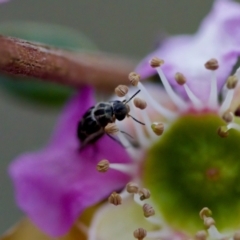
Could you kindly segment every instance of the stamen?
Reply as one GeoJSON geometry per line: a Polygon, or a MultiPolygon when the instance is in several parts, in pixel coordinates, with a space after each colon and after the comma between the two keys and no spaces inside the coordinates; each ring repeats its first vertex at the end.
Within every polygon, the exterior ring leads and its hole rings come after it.
{"type": "Polygon", "coordinates": [[[140,79],[140,75],[137,75],[139,74],[133,72],[129,74],[129,79],[132,85],[137,86],[139,90],[143,93],[147,102],[152,105],[153,108],[167,119],[173,119],[177,117],[177,114],[167,109],[162,106],[157,102],[153,98],[148,92],[141,82],[139,81],[140,79]]]}
{"type": "Polygon", "coordinates": [[[147,235],[147,231],[146,230],[142,228],[139,228],[135,230],[133,234],[134,237],[139,240],[143,240],[147,235]]]}
{"type": "Polygon", "coordinates": [[[104,173],[108,171],[109,167],[109,161],[107,160],[101,160],[97,165],[97,171],[100,172],[104,173]]]}
{"type": "Polygon", "coordinates": [[[195,239],[198,240],[206,240],[207,239],[207,235],[206,231],[202,230],[198,232],[195,234],[195,239]]]}
{"type": "Polygon", "coordinates": [[[151,127],[153,131],[157,136],[161,136],[164,130],[164,126],[163,123],[157,122],[153,122],[155,123],[152,123],[151,127]]]}
{"type": "Polygon", "coordinates": [[[109,161],[107,160],[102,160],[97,164],[96,168],[98,172],[104,173],[108,171],[110,167],[110,169],[112,169],[131,175],[135,172],[136,169],[135,165],[131,164],[117,163],[109,163],[109,161]]]}
{"type": "Polygon", "coordinates": [[[182,73],[177,72],[175,75],[175,79],[178,84],[180,85],[184,85],[186,82],[187,81],[185,77],[182,73]]]}
{"type": "Polygon", "coordinates": [[[122,199],[120,195],[118,193],[114,192],[109,196],[108,201],[108,202],[116,206],[122,204],[122,199]]]}
{"type": "Polygon", "coordinates": [[[217,132],[220,137],[224,138],[228,137],[229,133],[228,130],[229,130],[227,126],[222,126],[218,128],[217,132]]]}
{"type": "Polygon", "coordinates": [[[136,183],[132,182],[130,182],[126,185],[126,189],[128,193],[134,193],[134,194],[138,193],[139,187],[136,183]]]}
{"type": "Polygon", "coordinates": [[[228,123],[232,122],[234,118],[234,114],[232,112],[228,111],[224,113],[222,117],[224,121],[228,123]]]}
{"type": "Polygon", "coordinates": [[[213,59],[211,59],[205,63],[205,68],[209,70],[215,70],[219,68],[219,65],[217,59],[211,58],[213,59]]]}
{"type": "Polygon", "coordinates": [[[212,70],[212,74],[211,83],[210,93],[208,102],[208,106],[211,108],[216,108],[218,105],[218,100],[217,83],[217,79],[215,70],[219,68],[218,61],[215,59],[210,59],[209,61],[205,63],[206,70],[207,69],[212,70]]]}
{"type": "Polygon", "coordinates": [[[175,79],[179,85],[182,85],[184,87],[185,91],[187,94],[189,98],[195,107],[199,109],[200,108],[202,108],[202,103],[194,94],[190,89],[186,83],[186,81],[187,81],[185,77],[181,72],[180,74],[179,72],[175,74],[175,79]]]}
{"type": "Polygon", "coordinates": [[[237,84],[237,80],[238,80],[236,76],[230,76],[227,81],[227,84],[226,85],[228,89],[226,96],[221,106],[219,111],[220,115],[221,115],[230,108],[230,105],[233,98],[234,92],[234,88],[235,88],[237,84]]]}
{"type": "Polygon", "coordinates": [[[153,133],[152,126],[151,128],[152,123],[149,116],[148,117],[148,113],[145,112],[147,111],[142,112],[144,111],[140,111],[141,116],[145,124],[147,132],[152,142],[153,141],[157,139],[158,139],[154,132],[153,133]]]}
{"type": "MultiPolygon", "coordinates": [[[[140,143],[140,145],[144,147],[148,147],[150,144],[150,143],[146,137],[143,130],[142,126],[139,124],[134,124],[135,131],[137,135],[137,138],[140,143]]],[[[136,111],[135,111],[136,109],[132,102],[129,102],[131,110],[132,110],[134,115],[136,115],[136,111]]]]}
{"type": "Polygon", "coordinates": [[[155,211],[153,207],[149,204],[145,203],[142,208],[144,213],[144,216],[147,218],[151,216],[155,215],[155,211]]]}
{"type": "Polygon", "coordinates": [[[130,82],[132,85],[133,86],[137,86],[140,80],[140,75],[134,72],[131,72],[128,77],[129,77],[130,82]]]}
{"type": "Polygon", "coordinates": [[[163,60],[160,59],[156,57],[150,61],[150,65],[156,69],[165,88],[165,89],[169,96],[175,104],[177,106],[182,110],[185,110],[187,107],[187,105],[184,100],[179,97],[173,90],[170,84],[162,70],[160,66],[164,63],[163,60]]]}
{"type": "Polygon", "coordinates": [[[211,210],[207,208],[203,208],[200,212],[199,214],[201,219],[205,220],[204,221],[204,224],[207,228],[207,230],[211,238],[216,239],[221,239],[224,237],[222,236],[224,235],[220,234],[215,225],[215,222],[213,218],[208,216],[211,216],[212,214],[211,210]]]}
{"type": "Polygon", "coordinates": [[[119,86],[115,88],[115,94],[120,97],[124,97],[128,92],[128,87],[125,85],[119,85],[119,86]]]}
{"type": "Polygon", "coordinates": [[[135,97],[133,103],[134,101],[134,105],[138,108],[142,110],[146,108],[147,106],[147,105],[146,101],[142,100],[141,98],[135,97]]]}
{"type": "Polygon", "coordinates": [[[139,192],[141,202],[142,201],[146,199],[150,198],[151,194],[149,190],[145,188],[142,188],[139,192]]]}
{"type": "Polygon", "coordinates": [[[200,218],[203,219],[205,218],[203,217],[208,217],[212,215],[212,213],[210,209],[206,207],[204,207],[199,213],[200,218]]]}

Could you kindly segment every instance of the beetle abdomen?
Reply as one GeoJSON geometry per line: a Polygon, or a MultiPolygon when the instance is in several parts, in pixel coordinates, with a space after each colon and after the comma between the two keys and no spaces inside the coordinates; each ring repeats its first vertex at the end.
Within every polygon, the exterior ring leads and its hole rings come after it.
{"type": "MultiPolygon", "coordinates": [[[[97,135],[95,136],[99,135],[99,131],[103,129],[102,128],[99,124],[95,119],[94,120],[92,116],[92,112],[94,108],[95,107],[92,107],[86,112],[81,120],[78,124],[77,133],[77,135],[81,142],[83,142],[90,136],[94,137],[92,135],[94,134],[94,136],[97,135]]],[[[91,140],[94,141],[94,139],[91,140]]],[[[96,140],[98,139],[97,137],[96,140]]]]}
{"type": "Polygon", "coordinates": [[[110,123],[114,122],[113,109],[111,104],[107,103],[99,103],[96,107],[93,113],[96,120],[103,128],[109,123],[110,123]]]}

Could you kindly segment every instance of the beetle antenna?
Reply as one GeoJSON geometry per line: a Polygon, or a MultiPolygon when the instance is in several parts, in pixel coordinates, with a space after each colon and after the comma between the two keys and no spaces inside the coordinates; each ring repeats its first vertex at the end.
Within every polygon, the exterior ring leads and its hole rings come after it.
{"type": "Polygon", "coordinates": [[[125,103],[123,104],[126,104],[134,98],[141,90],[139,90],[133,95],[132,96],[132,97],[126,101],[127,100],[122,101],[125,103]]]}
{"type": "Polygon", "coordinates": [[[143,123],[138,120],[132,116],[128,114],[129,118],[130,117],[135,121],[143,125],[145,125],[145,123],[143,123]]]}

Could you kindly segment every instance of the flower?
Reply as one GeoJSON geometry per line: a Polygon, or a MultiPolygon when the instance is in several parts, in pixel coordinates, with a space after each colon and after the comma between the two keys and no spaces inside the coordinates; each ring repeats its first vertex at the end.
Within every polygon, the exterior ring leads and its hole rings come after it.
{"type": "Polygon", "coordinates": [[[124,183],[129,180],[129,176],[113,171],[103,175],[95,171],[96,163],[103,158],[107,158],[115,162],[130,162],[129,156],[123,151],[121,146],[106,136],[101,139],[95,144],[95,148],[88,148],[82,151],[78,150],[80,145],[76,135],[76,130],[77,124],[86,110],[94,104],[93,91],[88,87],[81,90],[68,104],[62,114],[58,123],[55,131],[48,145],[42,150],[38,152],[25,154],[17,158],[10,167],[10,174],[14,182],[16,190],[16,196],[18,204],[38,227],[50,235],[61,235],[67,232],[82,211],[86,208],[100,201],[105,197],[113,190],[121,188],[124,183]],[[114,152],[109,151],[110,145],[114,152]]]}
{"type": "MultiPolygon", "coordinates": [[[[129,78],[134,87],[130,91],[137,93],[136,87],[141,90],[140,96],[147,102],[147,110],[137,111],[141,122],[146,123],[145,127],[133,121],[137,113],[131,101],[129,103],[131,116],[118,125],[120,129],[128,129],[131,122],[136,134],[133,141],[125,134],[114,128],[124,148],[119,144],[106,136],[79,152],[79,143],[76,137],[76,129],[77,123],[87,109],[94,104],[91,89],[85,88],[65,107],[49,145],[40,152],[22,155],[15,160],[10,167],[10,174],[14,182],[18,204],[38,227],[52,236],[56,236],[66,233],[83,210],[109,197],[109,203],[104,202],[97,207],[87,231],[89,240],[104,239],[129,239],[134,232],[135,238],[142,239],[146,236],[150,239],[183,239],[190,238],[196,233],[196,238],[206,239],[206,231],[198,232],[205,226],[211,238],[232,237],[239,226],[238,216],[240,212],[239,199],[239,183],[238,142],[240,138],[238,113],[231,103],[238,104],[238,97],[233,98],[239,76],[239,69],[225,82],[238,58],[240,47],[240,31],[239,27],[240,15],[240,5],[232,1],[216,0],[212,11],[205,19],[196,35],[173,37],[166,40],[162,46],[140,63],[135,73],[131,73],[129,78]],[[156,85],[147,89],[140,81],[140,76],[145,77],[158,73],[166,90],[156,85]],[[218,231],[209,209],[204,207],[210,207],[219,227],[224,233],[218,231]],[[219,101],[220,89],[225,86],[223,100],[219,101]],[[200,216],[204,221],[204,225],[197,215],[201,208],[200,216]],[[130,147],[137,139],[137,147],[130,147]],[[95,171],[95,165],[104,174],[95,171]],[[152,56],[162,57],[165,63],[160,59],[152,56]],[[172,87],[176,88],[177,94],[172,87]]],[[[131,94],[127,93],[126,98],[130,98],[131,94]]],[[[133,129],[129,129],[132,136],[133,129]]]]}

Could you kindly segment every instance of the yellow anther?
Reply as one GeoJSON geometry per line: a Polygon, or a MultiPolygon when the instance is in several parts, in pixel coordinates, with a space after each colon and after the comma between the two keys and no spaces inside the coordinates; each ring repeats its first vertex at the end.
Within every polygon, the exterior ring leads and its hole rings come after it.
{"type": "Polygon", "coordinates": [[[143,189],[139,190],[140,200],[144,200],[150,198],[151,194],[149,190],[145,188],[141,188],[143,189]]]}
{"type": "Polygon", "coordinates": [[[109,161],[107,160],[101,160],[97,165],[97,171],[98,171],[103,173],[108,171],[109,167],[109,161]]]}
{"type": "Polygon", "coordinates": [[[234,115],[232,112],[228,111],[224,113],[222,117],[225,122],[229,123],[233,121],[234,115]]]}
{"type": "Polygon", "coordinates": [[[208,217],[212,215],[212,213],[210,209],[206,207],[204,207],[199,213],[200,218],[203,219],[205,218],[203,217],[208,217]]]}
{"type": "Polygon", "coordinates": [[[234,89],[236,87],[238,80],[236,76],[232,76],[228,77],[226,85],[228,89],[234,89]]]}
{"type": "Polygon", "coordinates": [[[128,193],[138,193],[139,188],[137,184],[133,182],[129,182],[126,186],[126,189],[128,193]]]}
{"type": "Polygon", "coordinates": [[[139,228],[135,230],[133,234],[135,238],[139,240],[143,240],[146,236],[147,235],[147,231],[146,230],[142,228],[139,228]]]}
{"type": "Polygon", "coordinates": [[[146,108],[147,106],[147,105],[146,101],[142,100],[141,98],[135,97],[133,101],[135,106],[140,109],[142,110],[146,108]]]}
{"type": "Polygon", "coordinates": [[[119,86],[115,88],[115,94],[120,97],[124,97],[128,92],[128,87],[125,85],[119,85],[119,86]]]}
{"type": "Polygon", "coordinates": [[[147,218],[151,216],[155,215],[155,211],[152,206],[146,203],[147,204],[144,204],[142,208],[143,208],[144,216],[147,218]]]}
{"type": "Polygon", "coordinates": [[[176,82],[180,85],[184,85],[186,82],[187,81],[184,75],[183,74],[178,72],[178,73],[175,74],[175,78],[176,82]]]}
{"type": "Polygon", "coordinates": [[[163,123],[157,122],[153,122],[155,123],[152,123],[151,127],[154,133],[158,136],[162,135],[163,131],[164,131],[164,127],[163,123]]]}
{"type": "Polygon", "coordinates": [[[154,68],[158,67],[164,64],[164,60],[161,59],[157,57],[153,57],[155,58],[152,58],[150,62],[150,66],[154,68]]]}
{"type": "Polygon", "coordinates": [[[219,65],[217,60],[213,58],[211,59],[205,63],[205,68],[211,70],[215,70],[219,68],[219,65]]]}
{"type": "Polygon", "coordinates": [[[226,126],[222,126],[220,127],[219,127],[217,132],[220,137],[224,138],[228,137],[229,134],[228,129],[226,126]]]}
{"type": "Polygon", "coordinates": [[[120,195],[118,193],[114,192],[109,196],[108,201],[108,202],[116,206],[121,204],[122,203],[122,199],[120,195]]]}
{"type": "Polygon", "coordinates": [[[139,81],[140,81],[140,75],[135,72],[131,72],[128,77],[129,77],[129,78],[131,85],[136,86],[137,86],[139,81]]]}

